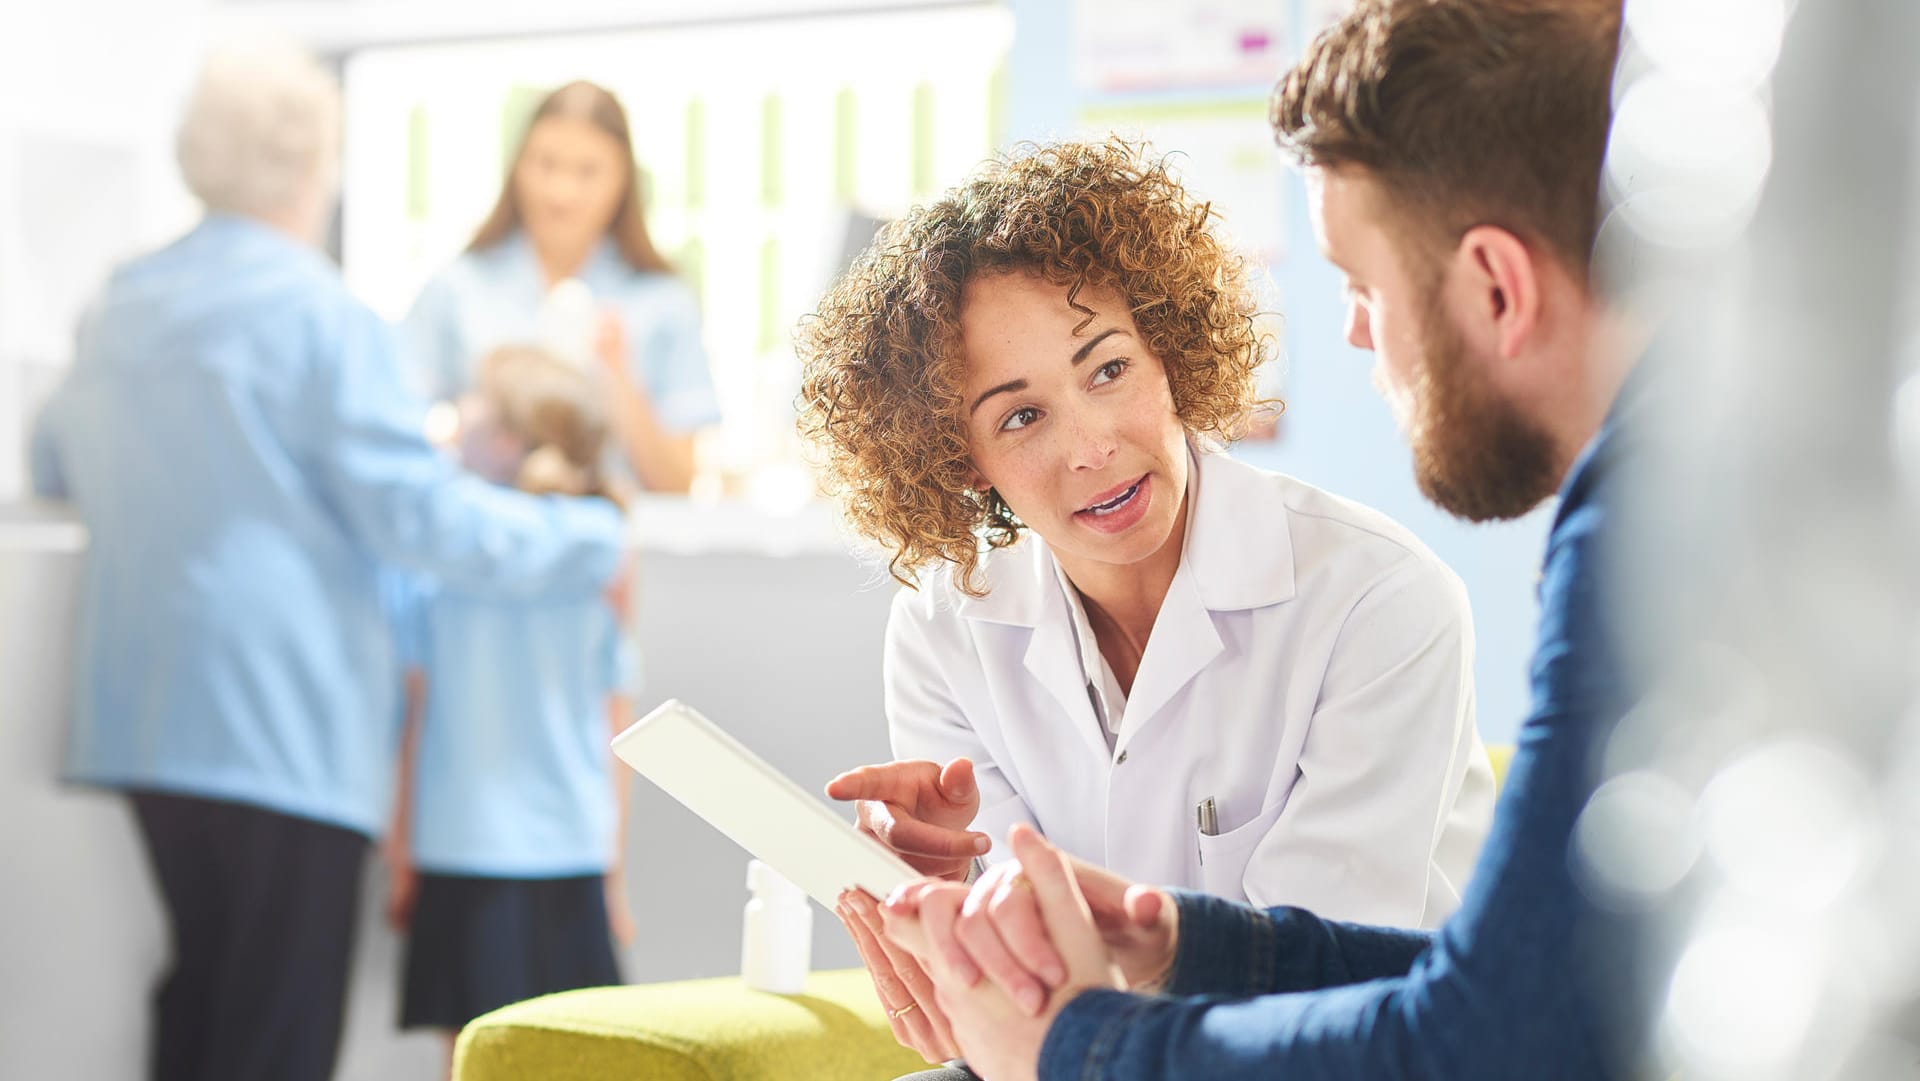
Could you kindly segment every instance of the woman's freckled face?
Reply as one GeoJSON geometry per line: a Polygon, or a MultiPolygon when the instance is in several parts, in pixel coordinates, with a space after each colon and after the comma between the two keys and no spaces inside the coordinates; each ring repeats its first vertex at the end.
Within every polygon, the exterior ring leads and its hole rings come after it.
{"type": "Polygon", "coordinates": [[[1001,273],[975,279],[965,289],[960,321],[965,357],[963,404],[972,462],[982,484],[993,488],[1015,513],[1059,554],[1111,564],[1134,564],[1161,550],[1175,528],[1186,489],[1188,462],[1185,429],[1175,409],[1162,361],[1147,350],[1122,296],[1111,289],[1083,288],[1075,300],[1093,316],[1068,305],[1068,288],[1025,273],[1001,273]]]}

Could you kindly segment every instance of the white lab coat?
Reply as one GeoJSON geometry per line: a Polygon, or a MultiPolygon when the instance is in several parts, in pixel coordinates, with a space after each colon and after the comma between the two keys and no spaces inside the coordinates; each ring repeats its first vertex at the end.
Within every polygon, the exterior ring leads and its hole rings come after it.
{"type": "Polygon", "coordinates": [[[1069,596],[1050,550],[1035,535],[985,558],[985,598],[960,595],[943,569],[896,597],[886,635],[885,700],[895,754],[900,759],[973,758],[983,803],[975,827],[993,836],[998,859],[1010,824],[1028,821],[1067,850],[1139,881],[1196,889],[1262,906],[1299,905],[1329,918],[1396,926],[1436,926],[1456,907],[1492,815],[1495,783],[1473,721],[1473,638],[1468,601],[1459,578],[1408,531],[1375,511],[1219,454],[1195,458],[1185,551],[1153,630],[1110,748],[1092,693],[1069,596]],[[1200,835],[1195,807],[1210,797],[1217,807],[1217,834],[1200,835]]]}

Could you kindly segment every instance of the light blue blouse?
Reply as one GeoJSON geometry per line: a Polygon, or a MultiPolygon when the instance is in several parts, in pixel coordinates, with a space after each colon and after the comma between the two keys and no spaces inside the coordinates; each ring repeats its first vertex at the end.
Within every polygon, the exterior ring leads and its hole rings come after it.
{"type": "Polygon", "coordinates": [[[401,385],[388,326],[350,294],[325,258],[258,222],[216,215],[170,246],[120,268],[82,324],[75,363],[35,424],[30,463],[37,492],[73,502],[91,531],[74,668],[67,776],[76,781],[239,802],[372,833],[384,817],[397,731],[399,668],[380,588],[383,561],[435,575],[451,590],[496,597],[575,599],[597,597],[619,560],[624,521],[606,501],[529,497],[468,476],[430,447],[420,434],[424,405],[401,385]]]}
{"type": "Polygon", "coordinates": [[[637,691],[638,665],[607,605],[595,598],[572,601],[498,601],[451,594],[422,585],[399,613],[403,649],[426,676],[426,703],[417,750],[410,840],[415,866],[433,873],[506,877],[552,877],[601,873],[609,866],[616,826],[610,751],[609,696],[637,691]]]}
{"type": "MultiPolygon", "coordinates": [[[[539,316],[547,291],[543,272],[526,234],[517,231],[495,247],[463,254],[427,283],[401,326],[404,364],[413,387],[432,401],[452,399],[473,385],[480,360],[498,346],[539,342],[539,316]]],[[[720,413],[694,293],[671,274],[635,271],[625,262],[612,240],[603,240],[578,275],[601,307],[611,307],[622,321],[631,353],[630,372],[646,388],[664,428],[683,433],[719,421],[720,413]]]]}

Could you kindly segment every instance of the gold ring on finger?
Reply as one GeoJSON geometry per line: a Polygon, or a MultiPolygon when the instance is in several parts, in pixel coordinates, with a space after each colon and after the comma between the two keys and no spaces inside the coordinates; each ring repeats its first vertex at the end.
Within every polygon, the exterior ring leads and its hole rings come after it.
{"type": "Polygon", "coordinates": [[[918,1002],[911,1002],[906,1005],[897,1009],[888,1009],[887,1014],[889,1020],[895,1020],[900,1018],[919,1007],[918,1002]]]}

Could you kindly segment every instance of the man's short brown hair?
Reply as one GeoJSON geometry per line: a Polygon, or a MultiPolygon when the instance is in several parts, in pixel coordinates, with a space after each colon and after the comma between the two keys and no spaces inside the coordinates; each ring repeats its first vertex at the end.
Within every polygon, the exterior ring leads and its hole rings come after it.
{"type": "Polygon", "coordinates": [[[1359,0],[1352,12],[1321,35],[1273,93],[1270,116],[1279,144],[1306,166],[1361,167],[1385,189],[1395,205],[1396,225],[1429,256],[1440,257],[1469,229],[1486,223],[1504,228],[1528,243],[1545,245],[1579,278],[1586,275],[1598,228],[1600,172],[1608,137],[1621,16],[1621,0],[1359,0]]]}

